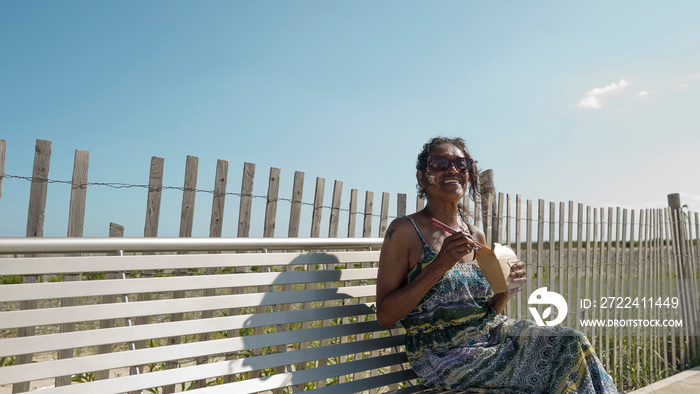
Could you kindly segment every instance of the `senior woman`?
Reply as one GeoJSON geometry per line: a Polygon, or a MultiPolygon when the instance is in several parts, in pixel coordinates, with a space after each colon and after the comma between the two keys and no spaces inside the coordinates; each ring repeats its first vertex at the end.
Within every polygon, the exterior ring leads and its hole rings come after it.
{"type": "MultiPolygon", "coordinates": [[[[399,320],[406,330],[406,350],[411,365],[426,386],[480,392],[521,393],[617,393],[614,384],[596,356],[587,338],[576,330],[560,327],[537,327],[532,322],[511,320],[502,314],[510,295],[507,291],[494,295],[475,261],[475,249],[486,242],[483,232],[468,223],[468,213],[459,202],[468,191],[473,197],[478,193],[477,178],[478,171],[461,138],[446,138],[436,137],[427,142],[418,156],[416,177],[420,196],[425,196],[427,201],[424,209],[411,215],[394,220],[387,230],[380,256],[376,299],[377,317],[381,325],[387,328],[399,320]],[[460,232],[452,234],[430,224],[433,217],[460,232]]],[[[513,265],[510,275],[513,282],[526,282],[523,262],[513,265]]]]}

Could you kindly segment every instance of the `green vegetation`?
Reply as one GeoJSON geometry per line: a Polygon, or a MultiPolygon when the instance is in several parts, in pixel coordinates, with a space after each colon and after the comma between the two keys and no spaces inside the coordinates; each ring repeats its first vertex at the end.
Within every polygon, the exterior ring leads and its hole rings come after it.
{"type": "Polygon", "coordinates": [[[19,284],[23,282],[23,277],[21,276],[0,276],[0,284],[19,284]]]}
{"type": "Polygon", "coordinates": [[[83,373],[72,375],[71,380],[72,382],[81,383],[91,382],[95,380],[95,372],[86,372],[88,373],[83,373]]]}
{"type": "MultiPolygon", "coordinates": [[[[676,336],[675,340],[676,356],[676,370],[671,362],[673,354],[673,343],[671,337],[625,336],[612,336],[607,338],[607,343],[610,353],[602,352],[605,345],[601,337],[589,336],[589,339],[598,339],[595,343],[596,351],[607,370],[615,382],[617,387],[620,392],[632,391],[649,385],[653,383],[671,376],[681,371],[680,349],[683,345],[681,337],[676,336]],[[656,346],[651,346],[652,342],[666,341],[667,354],[662,354],[655,350],[656,346]]],[[[699,365],[700,343],[694,352],[695,356],[691,359],[686,360],[687,364],[685,369],[699,365]]],[[[691,349],[685,346],[684,351],[686,356],[691,349]]],[[[663,349],[662,345],[657,347],[663,349]]]]}
{"type": "Polygon", "coordinates": [[[16,359],[15,356],[2,356],[4,357],[0,357],[0,367],[4,367],[16,365],[15,364],[16,359]]]}

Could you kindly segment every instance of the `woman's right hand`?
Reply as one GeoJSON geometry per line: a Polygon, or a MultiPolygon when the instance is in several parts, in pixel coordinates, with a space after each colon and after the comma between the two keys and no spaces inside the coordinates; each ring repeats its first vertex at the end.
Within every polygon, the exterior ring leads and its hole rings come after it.
{"type": "Polygon", "coordinates": [[[442,265],[447,269],[450,269],[453,265],[457,263],[465,256],[473,251],[478,245],[475,239],[469,234],[461,232],[457,232],[445,238],[439,252],[436,257],[435,261],[442,265]]]}

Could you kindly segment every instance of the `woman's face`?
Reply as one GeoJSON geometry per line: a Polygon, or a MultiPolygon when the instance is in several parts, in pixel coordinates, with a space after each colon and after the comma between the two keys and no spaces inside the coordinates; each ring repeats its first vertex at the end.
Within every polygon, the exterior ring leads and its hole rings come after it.
{"type": "MultiPolygon", "coordinates": [[[[419,183],[425,191],[427,198],[440,198],[459,201],[466,193],[468,188],[469,175],[468,171],[462,172],[457,169],[452,162],[445,171],[436,170],[429,165],[425,174],[419,171],[417,173],[417,178],[419,183]]],[[[460,148],[448,143],[440,145],[428,154],[431,155],[440,155],[445,157],[450,160],[467,157],[460,148]]]]}

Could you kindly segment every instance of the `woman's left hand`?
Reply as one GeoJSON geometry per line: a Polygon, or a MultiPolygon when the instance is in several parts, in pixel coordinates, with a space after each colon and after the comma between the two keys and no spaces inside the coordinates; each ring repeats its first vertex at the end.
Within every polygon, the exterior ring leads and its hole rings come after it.
{"type": "Polygon", "coordinates": [[[524,268],[525,264],[521,261],[519,261],[512,265],[511,268],[510,277],[514,279],[512,281],[515,283],[522,283],[526,282],[526,271],[524,268]]]}
{"type": "MultiPolygon", "coordinates": [[[[510,278],[513,283],[520,284],[524,285],[527,280],[526,275],[526,271],[524,268],[525,264],[521,261],[519,261],[511,266],[510,278]]],[[[520,287],[509,290],[508,293],[510,294],[518,292],[524,287],[520,285],[520,287]]]]}

